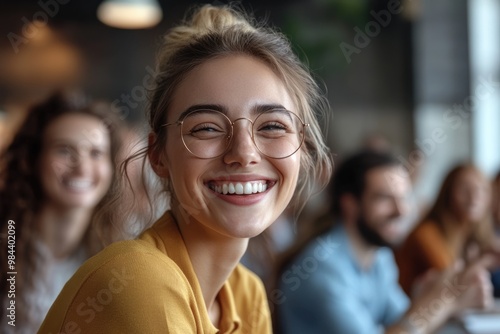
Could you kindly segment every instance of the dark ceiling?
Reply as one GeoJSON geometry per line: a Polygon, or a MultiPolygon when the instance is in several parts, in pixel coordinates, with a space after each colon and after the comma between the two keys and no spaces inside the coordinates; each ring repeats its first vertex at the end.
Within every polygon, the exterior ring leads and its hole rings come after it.
{"type": "MultiPolygon", "coordinates": [[[[31,32],[28,23],[37,19],[46,20],[48,24],[58,36],[76,48],[84,61],[82,66],[84,74],[81,85],[93,96],[113,99],[125,92],[130,92],[144,76],[146,66],[153,66],[155,47],[163,33],[182,19],[189,8],[206,3],[221,4],[229,2],[229,0],[220,1],[166,0],[159,0],[163,13],[163,18],[160,24],[150,29],[138,30],[127,30],[112,28],[98,21],[96,13],[99,5],[103,0],[22,0],[12,1],[0,0],[0,57],[0,61],[8,62],[2,54],[20,61],[29,54],[24,52],[17,58],[17,50],[25,50],[30,44],[31,32]]],[[[266,17],[273,25],[279,25],[279,18],[283,16],[285,6],[293,3],[293,1],[277,0],[271,1],[253,0],[241,2],[242,6],[259,18],[266,17]]],[[[0,97],[19,93],[20,88],[7,85],[2,86],[2,79],[14,77],[3,72],[0,63],[0,97]]],[[[35,52],[35,57],[42,59],[40,55],[41,50],[35,52]]],[[[30,65],[34,62],[26,60],[30,65]]]]}
{"type": "MultiPolygon", "coordinates": [[[[54,3],[58,6],[57,12],[54,16],[50,18],[51,24],[56,24],[69,21],[75,22],[88,23],[97,22],[96,12],[99,5],[103,0],[24,0],[11,1],[2,0],[0,3],[0,16],[2,19],[0,25],[4,26],[7,22],[10,24],[22,23],[21,19],[23,16],[31,20],[38,11],[46,11],[41,4],[45,4],[50,11],[55,8],[54,3]]],[[[170,1],[166,0],[158,0],[163,10],[164,19],[179,19],[188,8],[198,4],[208,3],[219,4],[226,3],[229,1],[212,1],[174,0],[170,1]]],[[[261,14],[280,7],[288,5],[294,1],[287,0],[274,0],[272,1],[264,0],[241,1],[243,7],[251,10],[257,14],[261,14]]]]}
{"type": "MultiPolygon", "coordinates": [[[[355,27],[364,27],[367,20],[374,19],[368,14],[373,10],[378,11],[387,8],[387,0],[241,0],[241,5],[259,19],[266,18],[268,22],[285,33],[315,74],[328,82],[329,91],[335,92],[335,101],[340,104],[343,98],[347,104],[357,100],[372,106],[386,100],[393,102],[399,99],[402,104],[409,104],[411,88],[411,32],[410,25],[403,16],[394,17],[389,26],[358,56],[352,66],[346,60],[339,47],[341,42],[353,43],[355,27]]],[[[145,67],[154,65],[154,53],[162,35],[184,17],[188,8],[206,3],[221,4],[235,1],[227,0],[198,1],[188,0],[159,0],[164,17],[161,23],[152,29],[138,30],[126,30],[111,28],[99,22],[96,15],[98,6],[104,0],[0,0],[0,53],[5,50],[12,55],[12,43],[7,36],[15,34],[24,37],[23,27],[38,15],[46,15],[51,9],[55,12],[48,20],[48,24],[60,35],[77,48],[85,61],[83,88],[94,96],[113,99],[131,91],[146,74],[145,67]]],[[[0,85],[3,77],[7,75],[0,73],[0,85]]],[[[11,89],[3,95],[13,94],[11,89]]],[[[20,48],[32,44],[20,44],[20,48]]],[[[0,103],[2,90],[0,86],[0,103]]]]}

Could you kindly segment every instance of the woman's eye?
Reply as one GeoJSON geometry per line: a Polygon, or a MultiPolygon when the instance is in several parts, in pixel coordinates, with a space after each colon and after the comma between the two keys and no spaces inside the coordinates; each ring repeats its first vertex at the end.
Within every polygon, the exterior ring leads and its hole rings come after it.
{"type": "Polygon", "coordinates": [[[58,155],[65,156],[70,156],[72,154],[72,150],[67,146],[61,146],[56,148],[56,152],[58,155]]]}
{"type": "Polygon", "coordinates": [[[91,150],[91,152],[90,153],[93,158],[98,158],[103,156],[104,154],[104,152],[99,150],[91,150]]]}
{"type": "Polygon", "coordinates": [[[190,132],[192,133],[201,132],[205,131],[210,132],[220,131],[218,127],[208,124],[203,124],[205,125],[200,125],[193,128],[190,132]]]}
{"type": "Polygon", "coordinates": [[[264,131],[275,131],[286,130],[287,128],[286,126],[278,122],[273,122],[262,125],[259,129],[259,131],[263,130],[264,131]]]}
{"type": "Polygon", "coordinates": [[[217,131],[223,131],[221,126],[214,123],[211,123],[207,122],[205,123],[201,123],[196,125],[192,127],[190,133],[197,132],[210,131],[208,132],[217,131]]]}
{"type": "Polygon", "coordinates": [[[202,123],[191,128],[190,132],[189,130],[189,135],[201,139],[209,139],[223,135],[227,132],[224,128],[214,123],[202,123]]]}

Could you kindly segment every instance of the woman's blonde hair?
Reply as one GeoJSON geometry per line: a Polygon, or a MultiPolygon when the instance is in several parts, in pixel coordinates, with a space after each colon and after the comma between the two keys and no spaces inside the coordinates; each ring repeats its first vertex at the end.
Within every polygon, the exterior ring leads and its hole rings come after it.
{"type": "Polygon", "coordinates": [[[323,119],[328,125],[329,104],[309,72],[293,52],[291,46],[285,36],[256,22],[241,11],[229,5],[218,7],[211,5],[205,5],[196,9],[179,25],[173,28],[164,36],[157,57],[156,74],[153,88],[149,93],[149,106],[146,112],[150,130],[155,140],[126,159],[121,167],[123,178],[114,185],[114,196],[98,215],[105,216],[119,226],[124,217],[128,215],[120,205],[120,188],[129,184],[126,167],[133,161],[142,159],[143,169],[149,180],[144,180],[151,213],[148,217],[143,215],[142,220],[135,223],[143,229],[152,223],[159,215],[158,208],[167,208],[171,203],[165,203],[176,198],[170,191],[167,178],[152,182],[150,165],[147,161],[148,150],[161,154],[166,141],[166,132],[167,114],[176,89],[187,74],[197,66],[210,59],[232,55],[246,55],[257,58],[269,66],[283,82],[298,109],[297,113],[309,127],[306,133],[301,155],[301,169],[292,207],[297,215],[313,193],[324,188],[328,182],[332,171],[332,162],[329,150],[324,140],[318,119],[323,119]]]}
{"type": "Polygon", "coordinates": [[[299,210],[303,207],[305,201],[316,188],[323,188],[328,181],[332,170],[331,156],[323,138],[318,118],[328,119],[329,105],[310,73],[293,52],[290,44],[284,35],[256,23],[241,12],[230,6],[217,7],[210,5],[205,5],[193,12],[191,17],[165,35],[157,60],[155,87],[151,93],[151,101],[147,118],[152,131],[157,137],[151,149],[161,151],[166,140],[166,128],[162,126],[166,123],[168,110],[176,88],[186,75],[195,67],[210,59],[236,54],[242,54],[257,58],[267,64],[283,82],[298,109],[297,112],[309,126],[301,156],[301,170],[294,200],[293,206],[299,210]]]}

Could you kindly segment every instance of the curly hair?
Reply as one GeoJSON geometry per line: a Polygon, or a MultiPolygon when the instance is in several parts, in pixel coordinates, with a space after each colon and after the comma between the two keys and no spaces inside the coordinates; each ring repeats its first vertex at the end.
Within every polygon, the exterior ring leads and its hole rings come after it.
{"type": "MultiPolygon", "coordinates": [[[[1,157],[3,167],[0,171],[0,179],[2,183],[0,191],[0,224],[1,266],[2,270],[0,287],[3,298],[7,288],[6,273],[10,271],[7,265],[7,236],[9,220],[15,223],[15,267],[18,274],[16,282],[16,320],[20,323],[32,323],[30,305],[27,301],[26,294],[34,289],[36,277],[43,271],[43,257],[37,250],[36,244],[39,237],[34,227],[39,223],[38,218],[44,202],[44,192],[39,175],[39,162],[41,158],[44,131],[50,124],[60,117],[67,114],[80,114],[93,116],[102,121],[107,127],[110,138],[110,153],[113,170],[115,169],[116,157],[119,149],[118,126],[120,121],[106,108],[100,108],[83,99],[71,99],[58,91],[45,102],[35,106],[31,109],[25,121],[9,146],[1,157]]],[[[104,246],[105,240],[97,241],[96,229],[90,227],[90,223],[83,241],[83,246],[87,254],[91,255],[104,246]]],[[[100,226],[103,231],[108,229],[107,224],[93,222],[92,227],[100,226]]],[[[6,309],[2,308],[2,318],[6,309]]],[[[101,236],[108,233],[102,231],[101,236]]]]}

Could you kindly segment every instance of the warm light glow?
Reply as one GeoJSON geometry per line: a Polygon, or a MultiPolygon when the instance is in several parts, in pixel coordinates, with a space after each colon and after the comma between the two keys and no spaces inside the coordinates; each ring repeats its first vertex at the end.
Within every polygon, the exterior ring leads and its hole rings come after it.
{"type": "Polygon", "coordinates": [[[98,7],[97,15],[101,22],[113,27],[125,29],[139,29],[148,28],[154,26],[160,22],[162,18],[162,10],[156,0],[106,0],[98,7]]]}

